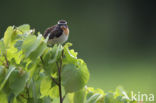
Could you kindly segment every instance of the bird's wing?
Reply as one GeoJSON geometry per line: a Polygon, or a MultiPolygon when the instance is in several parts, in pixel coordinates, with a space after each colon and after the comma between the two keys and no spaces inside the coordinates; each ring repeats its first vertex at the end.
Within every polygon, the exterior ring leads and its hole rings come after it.
{"type": "Polygon", "coordinates": [[[46,38],[50,32],[54,30],[56,27],[56,25],[51,27],[46,29],[44,33],[44,37],[46,38]]]}
{"type": "Polygon", "coordinates": [[[49,39],[53,39],[54,37],[58,37],[62,35],[63,30],[62,29],[57,27],[57,25],[54,26],[49,28],[45,31],[44,35],[45,39],[48,35],[50,33],[49,39]]]}

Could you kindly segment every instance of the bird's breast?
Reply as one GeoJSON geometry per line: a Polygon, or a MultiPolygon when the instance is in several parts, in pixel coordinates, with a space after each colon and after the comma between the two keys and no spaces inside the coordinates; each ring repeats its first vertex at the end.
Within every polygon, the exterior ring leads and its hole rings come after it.
{"type": "Polygon", "coordinates": [[[65,35],[69,35],[69,29],[67,28],[63,30],[63,31],[65,35]]]}

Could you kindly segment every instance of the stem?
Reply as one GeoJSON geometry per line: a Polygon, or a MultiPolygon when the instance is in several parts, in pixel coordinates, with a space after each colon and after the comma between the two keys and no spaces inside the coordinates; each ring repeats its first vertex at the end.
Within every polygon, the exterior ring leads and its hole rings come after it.
{"type": "MultiPolygon", "coordinates": [[[[60,103],[63,103],[62,94],[61,81],[61,64],[59,68],[58,69],[58,73],[59,83],[58,87],[59,85],[59,93],[60,99],[60,103]]],[[[58,63],[57,62],[57,64],[58,64],[58,63]]]]}
{"type": "Polygon", "coordinates": [[[61,77],[62,63],[63,52],[62,50],[62,54],[60,58],[60,67],[57,61],[56,64],[57,62],[58,71],[59,85],[58,84],[59,88],[59,93],[60,99],[60,103],[63,103],[64,97],[62,97],[62,93],[61,82],[61,77]]]}

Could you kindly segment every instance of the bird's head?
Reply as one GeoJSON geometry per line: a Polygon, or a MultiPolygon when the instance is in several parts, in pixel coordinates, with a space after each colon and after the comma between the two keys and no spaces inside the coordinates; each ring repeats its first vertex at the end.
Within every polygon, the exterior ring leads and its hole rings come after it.
{"type": "Polygon", "coordinates": [[[63,20],[59,20],[58,22],[58,26],[63,30],[66,35],[70,34],[69,33],[68,24],[67,26],[67,21],[63,20]]]}
{"type": "Polygon", "coordinates": [[[67,21],[63,20],[59,20],[58,23],[59,27],[64,30],[68,28],[67,23],[67,21]]]}

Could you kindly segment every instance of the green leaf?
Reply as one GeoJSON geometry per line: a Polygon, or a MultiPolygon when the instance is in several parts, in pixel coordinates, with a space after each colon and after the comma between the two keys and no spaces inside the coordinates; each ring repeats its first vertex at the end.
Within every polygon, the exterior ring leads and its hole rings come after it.
{"type": "Polygon", "coordinates": [[[23,71],[24,70],[18,71],[20,70],[16,70],[13,72],[12,73],[10,76],[9,81],[9,86],[12,91],[16,96],[21,92],[23,91],[26,85],[26,83],[28,79],[29,74],[28,73],[23,71]]]}
{"type": "Polygon", "coordinates": [[[46,45],[43,41],[42,41],[36,50],[32,52],[29,56],[30,59],[34,61],[43,54],[43,53],[47,46],[46,45]]]}
{"type": "Polygon", "coordinates": [[[113,101],[115,101],[113,93],[107,93],[104,99],[104,102],[109,103],[113,103],[113,101]]]}
{"type": "Polygon", "coordinates": [[[64,53],[65,57],[63,61],[64,64],[73,63],[75,64],[77,61],[77,53],[76,51],[75,53],[73,49],[69,50],[69,47],[73,45],[70,43],[66,43],[64,47],[64,53]]]}
{"type": "Polygon", "coordinates": [[[80,90],[74,93],[74,103],[84,103],[86,98],[86,91],[83,89],[80,90]]]}
{"type": "Polygon", "coordinates": [[[56,62],[57,60],[57,58],[58,60],[61,55],[62,50],[62,46],[60,45],[56,46],[58,45],[54,45],[54,47],[53,47],[51,52],[52,54],[52,55],[48,63],[50,64],[56,62]]]}
{"type": "Polygon", "coordinates": [[[62,51],[62,46],[60,45],[54,45],[54,47],[52,48],[47,48],[45,51],[44,56],[43,54],[42,58],[44,62],[44,67],[43,67],[45,71],[48,75],[54,74],[57,70],[57,68],[56,61],[60,58],[62,51]]]}
{"type": "Polygon", "coordinates": [[[5,66],[0,66],[0,85],[4,79],[6,72],[5,68],[3,67],[5,66]]]}
{"type": "Polygon", "coordinates": [[[51,99],[52,98],[53,99],[54,98],[58,98],[59,96],[59,89],[57,85],[54,85],[56,86],[52,87],[48,93],[51,99]]]}
{"type": "Polygon", "coordinates": [[[7,58],[10,62],[13,58],[15,60],[16,64],[20,64],[21,60],[23,59],[24,55],[22,55],[22,51],[20,51],[18,52],[17,48],[16,48],[12,46],[13,47],[8,48],[7,51],[7,58]],[[15,56],[15,54],[16,54],[16,55],[15,56]]]}
{"type": "MultiPolygon", "coordinates": [[[[27,103],[42,103],[42,99],[40,99],[40,93],[39,89],[40,91],[39,85],[40,87],[40,79],[38,80],[34,80],[34,78],[31,78],[30,83],[31,84],[27,83],[27,85],[29,88],[28,87],[29,94],[29,98],[27,103]]],[[[26,95],[28,95],[27,92],[26,95]]]]}
{"type": "Polygon", "coordinates": [[[11,26],[9,26],[6,31],[4,35],[4,41],[5,47],[8,47],[12,40],[12,38],[15,34],[14,28],[11,26]]]}
{"type": "MultiPolygon", "coordinates": [[[[96,103],[100,100],[99,99],[103,97],[101,94],[95,93],[97,94],[92,95],[87,101],[87,103],[96,103]]],[[[103,103],[103,101],[99,102],[102,103],[103,103]]]]}
{"type": "Polygon", "coordinates": [[[16,47],[14,48],[17,48],[19,52],[22,48],[23,40],[18,40],[14,46],[16,47]]]}
{"type": "Polygon", "coordinates": [[[73,64],[69,64],[65,65],[63,69],[62,70],[62,83],[67,93],[68,92],[73,92],[77,91],[81,89],[85,86],[88,81],[89,77],[89,73],[86,65],[84,62],[81,62],[79,66],[77,66],[73,64]]]}
{"type": "Polygon", "coordinates": [[[3,40],[0,40],[0,55],[5,53],[5,46],[3,40]]]}
{"type": "Polygon", "coordinates": [[[74,103],[74,93],[68,93],[67,96],[69,98],[66,99],[65,97],[65,101],[66,100],[70,103],[74,103]]]}
{"type": "Polygon", "coordinates": [[[38,103],[37,95],[36,84],[36,83],[33,79],[32,81],[32,85],[33,97],[33,103],[38,103]]]}
{"type": "Polygon", "coordinates": [[[51,103],[51,99],[49,97],[45,97],[44,96],[43,101],[42,103],[51,103]]]}
{"type": "MultiPolygon", "coordinates": [[[[52,73],[53,74],[57,72],[57,67],[56,63],[51,63],[53,64],[45,64],[44,67],[45,73],[49,75],[49,77],[52,73]]],[[[44,63],[45,63],[45,62],[44,61],[44,63]]]]}
{"type": "MultiPolygon", "coordinates": [[[[88,93],[87,94],[87,99],[86,97],[87,101],[85,102],[90,103],[103,103],[104,101],[104,97],[105,95],[102,89],[98,89],[94,90],[94,88],[88,87],[86,87],[86,89],[88,93]]],[[[107,103],[107,102],[106,101],[106,103],[107,103]]]]}
{"type": "Polygon", "coordinates": [[[40,89],[41,97],[39,98],[42,98],[49,95],[49,93],[47,92],[49,92],[51,88],[51,84],[52,82],[51,78],[47,77],[44,77],[42,81],[41,80],[40,89]]]}
{"type": "Polygon", "coordinates": [[[79,90],[83,88],[86,83],[87,83],[89,78],[89,74],[87,66],[83,60],[81,59],[77,59],[77,52],[74,52],[73,48],[72,50],[69,50],[69,47],[73,45],[70,43],[66,43],[64,47],[64,52],[65,58],[63,58],[63,61],[64,67],[62,71],[62,80],[63,78],[62,82],[64,87],[67,93],[68,92],[74,92],[79,90]]]}
{"type": "Polygon", "coordinates": [[[8,101],[7,94],[3,93],[5,92],[0,91],[0,103],[8,103],[8,101]]]}
{"type": "Polygon", "coordinates": [[[28,35],[28,36],[24,41],[22,47],[23,50],[27,58],[35,49],[36,51],[36,49],[40,44],[40,42],[42,37],[40,34],[36,39],[36,36],[34,35],[28,35]]]}
{"type": "Polygon", "coordinates": [[[127,94],[121,86],[120,86],[118,87],[117,87],[115,92],[114,93],[115,97],[122,96],[124,96],[122,98],[130,99],[129,98],[127,94]]]}
{"type": "Polygon", "coordinates": [[[28,32],[30,29],[30,25],[26,24],[24,24],[16,28],[19,30],[24,33],[28,32]]]}
{"type": "Polygon", "coordinates": [[[1,91],[7,81],[11,74],[15,69],[15,67],[14,66],[10,66],[8,71],[5,77],[5,78],[0,86],[0,91],[1,91]]]}
{"type": "Polygon", "coordinates": [[[54,98],[52,102],[53,103],[60,103],[60,102],[59,98],[54,98]]]}
{"type": "Polygon", "coordinates": [[[70,43],[66,43],[64,46],[65,51],[65,55],[66,53],[68,57],[69,55],[69,58],[75,58],[76,59],[77,58],[77,54],[79,53],[75,52],[74,52],[73,48],[72,50],[69,50],[69,46],[70,47],[73,45],[70,43]]]}

